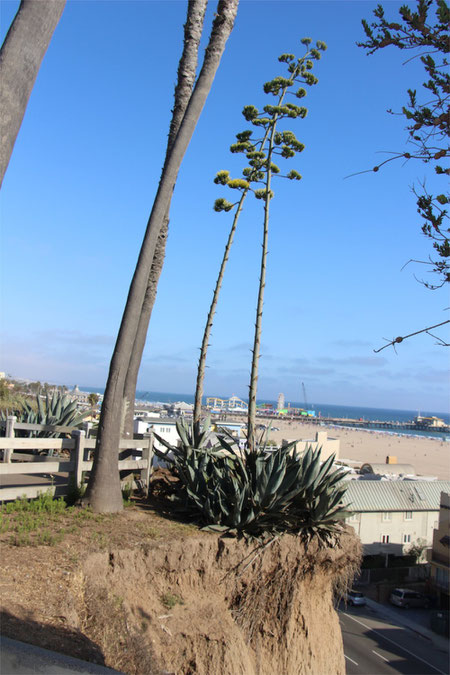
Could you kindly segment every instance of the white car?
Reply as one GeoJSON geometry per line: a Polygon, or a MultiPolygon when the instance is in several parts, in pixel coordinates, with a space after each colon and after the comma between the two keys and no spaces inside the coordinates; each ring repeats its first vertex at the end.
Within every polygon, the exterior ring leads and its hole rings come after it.
{"type": "Polygon", "coordinates": [[[361,606],[366,605],[366,598],[361,592],[354,590],[350,590],[345,594],[344,598],[347,603],[352,606],[361,606]]]}

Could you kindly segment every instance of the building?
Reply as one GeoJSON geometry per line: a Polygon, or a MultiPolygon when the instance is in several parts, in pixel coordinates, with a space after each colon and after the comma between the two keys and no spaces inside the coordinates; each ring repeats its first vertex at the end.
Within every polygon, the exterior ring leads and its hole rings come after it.
{"type": "Polygon", "coordinates": [[[383,554],[404,555],[413,544],[423,543],[426,548],[432,547],[433,531],[437,526],[439,514],[441,491],[450,492],[450,481],[362,480],[349,480],[344,501],[354,514],[345,520],[359,536],[363,545],[365,555],[383,554]]]}
{"type": "Polygon", "coordinates": [[[226,430],[238,439],[242,439],[242,429],[246,426],[243,424],[238,422],[216,421],[218,422],[213,422],[212,426],[212,430],[217,433],[222,429],[226,430]]]}
{"type": "Polygon", "coordinates": [[[281,393],[278,395],[277,406],[277,411],[279,411],[284,410],[285,406],[285,397],[283,393],[281,393]]]}
{"type": "MultiPolygon", "coordinates": [[[[172,418],[164,418],[158,417],[142,416],[134,420],[134,434],[141,434],[154,432],[173,446],[177,446],[180,439],[176,427],[176,421],[172,418]]],[[[166,447],[159,441],[155,437],[154,446],[159,450],[166,451],[166,447]]]]}
{"type": "Polygon", "coordinates": [[[165,404],[164,407],[169,414],[177,416],[192,415],[193,413],[194,405],[181,401],[169,404],[165,404]]]}
{"type": "MultiPolygon", "coordinates": [[[[72,401],[76,401],[78,405],[88,405],[90,395],[94,392],[81,391],[76,384],[73,389],[67,393],[71,398],[72,401]]],[[[103,395],[99,393],[97,395],[100,404],[103,399],[103,395]]]]}
{"type": "Polygon", "coordinates": [[[447,427],[446,423],[442,419],[435,416],[426,417],[418,415],[414,419],[414,423],[418,426],[428,428],[436,428],[447,427]]]}
{"type": "Polygon", "coordinates": [[[439,597],[439,606],[443,609],[449,609],[450,601],[450,495],[448,491],[441,493],[438,525],[433,534],[433,539],[430,559],[431,567],[431,576],[432,584],[436,591],[439,597]]]}
{"type": "Polygon", "coordinates": [[[363,463],[359,472],[363,475],[372,476],[388,476],[392,477],[401,476],[415,476],[416,474],[414,467],[410,464],[384,463],[363,463]]]}
{"type": "MultiPolygon", "coordinates": [[[[339,459],[340,443],[339,439],[328,438],[326,431],[316,432],[315,439],[299,440],[295,441],[295,451],[299,454],[303,454],[308,446],[312,446],[313,451],[320,447],[321,449],[321,460],[324,461],[328,459],[334,453],[336,460],[339,459]]],[[[293,441],[284,438],[282,441],[282,448],[293,441]]]]}

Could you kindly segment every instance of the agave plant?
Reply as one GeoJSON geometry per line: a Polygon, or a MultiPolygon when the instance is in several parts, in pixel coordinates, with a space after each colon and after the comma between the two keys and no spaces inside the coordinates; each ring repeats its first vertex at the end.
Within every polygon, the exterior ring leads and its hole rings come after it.
{"type": "Polygon", "coordinates": [[[184,512],[202,521],[205,529],[258,538],[279,535],[288,532],[309,539],[316,534],[320,541],[328,541],[340,530],[340,522],[350,514],[341,504],[346,489],[342,484],[343,473],[341,469],[333,470],[334,455],[321,464],[320,459],[320,449],[313,451],[309,446],[301,458],[295,453],[293,443],[274,452],[265,452],[265,439],[261,444],[259,453],[247,449],[241,453],[235,446],[235,440],[230,435],[219,437],[222,450],[217,448],[195,447],[193,434],[184,421],[178,425],[182,444],[176,449],[160,437],[155,435],[172,453],[170,460],[164,453],[156,451],[157,455],[169,461],[180,481],[181,486],[173,497],[184,512]]]}
{"type": "MultiPolygon", "coordinates": [[[[70,396],[61,394],[59,391],[55,391],[50,397],[47,392],[45,400],[38,393],[36,396],[36,402],[37,410],[34,409],[27,400],[24,400],[21,411],[15,413],[21,423],[38,424],[57,426],[78,426],[91,411],[79,412],[76,402],[71,400],[70,396]]],[[[26,431],[22,434],[32,437],[57,437],[62,435],[58,432],[34,431],[26,431]]]]}
{"type": "Polygon", "coordinates": [[[169,454],[161,451],[155,448],[154,453],[161,459],[170,464],[181,467],[183,462],[188,452],[195,449],[200,452],[214,453],[220,451],[220,445],[211,446],[207,445],[211,435],[211,421],[209,416],[202,423],[196,422],[189,423],[183,418],[176,420],[176,427],[180,440],[180,445],[174,446],[167,441],[162,437],[154,433],[155,438],[171,453],[169,454]]]}

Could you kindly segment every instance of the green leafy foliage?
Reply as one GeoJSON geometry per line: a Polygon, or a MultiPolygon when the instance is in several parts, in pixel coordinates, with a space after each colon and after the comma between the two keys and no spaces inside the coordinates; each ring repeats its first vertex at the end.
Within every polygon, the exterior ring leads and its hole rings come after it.
{"type": "Polygon", "coordinates": [[[233,209],[234,205],[234,204],[230,202],[223,198],[219,198],[215,200],[214,207],[214,211],[218,212],[222,212],[223,211],[227,212],[233,209]]]}
{"type": "MultiPolygon", "coordinates": [[[[450,168],[442,166],[440,160],[450,157],[448,140],[450,133],[450,78],[448,56],[450,49],[449,33],[450,9],[444,0],[418,0],[416,9],[412,10],[406,5],[399,7],[400,22],[388,20],[381,4],[374,10],[375,22],[362,21],[367,40],[357,45],[366,49],[369,55],[390,45],[402,50],[415,50],[415,55],[405,63],[419,57],[427,77],[422,85],[425,90],[424,102],[420,102],[415,88],[407,89],[408,103],[402,109],[401,113],[407,121],[408,140],[412,147],[411,152],[396,154],[381,164],[400,158],[417,159],[433,167],[437,175],[450,176],[450,168]],[[436,14],[433,19],[432,8],[436,14]]],[[[440,281],[436,284],[423,282],[426,287],[435,289],[450,281],[450,267],[448,261],[450,254],[448,211],[441,207],[449,202],[440,200],[441,195],[435,196],[428,193],[423,182],[421,191],[413,190],[417,199],[417,210],[422,219],[421,230],[432,241],[437,257],[430,257],[428,263],[440,281]]],[[[380,170],[378,165],[372,171],[380,170]]]]}
{"type": "Polygon", "coordinates": [[[170,463],[180,483],[174,485],[172,498],[183,513],[199,520],[207,530],[254,538],[261,538],[289,533],[298,535],[307,540],[314,536],[327,543],[342,529],[342,521],[350,514],[342,504],[346,488],[342,485],[343,469],[333,469],[334,455],[321,464],[320,449],[314,451],[309,447],[301,457],[294,452],[294,443],[275,451],[267,451],[267,430],[256,451],[239,451],[235,446],[235,439],[225,432],[219,437],[220,445],[207,449],[206,444],[209,434],[209,421],[199,435],[183,421],[177,424],[182,441],[180,447],[174,447],[155,434],[156,438],[170,451],[171,456],[157,450],[156,454],[170,463]]]}
{"type": "MultiPolygon", "coordinates": [[[[61,394],[59,391],[54,391],[52,395],[46,394],[45,399],[37,393],[34,407],[28,400],[24,400],[22,404],[22,410],[13,412],[17,417],[19,422],[33,424],[38,424],[56,426],[70,426],[75,427],[81,424],[83,420],[87,415],[91,414],[90,410],[80,413],[77,407],[76,401],[72,401],[70,396],[61,394]]],[[[58,432],[40,431],[18,431],[17,435],[33,437],[58,437],[62,435],[58,432]]],[[[2,413],[2,418],[6,419],[7,413],[2,413]]]]}

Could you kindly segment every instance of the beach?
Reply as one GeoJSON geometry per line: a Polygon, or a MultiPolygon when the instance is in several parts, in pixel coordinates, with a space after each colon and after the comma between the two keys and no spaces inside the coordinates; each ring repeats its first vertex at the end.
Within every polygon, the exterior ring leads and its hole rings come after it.
{"type": "MultiPolygon", "coordinates": [[[[272,421],[272,426],[277,427],[280,431],[270,431],[270,438],[280,444],[283,439],[292,440],[314,440],[318,431],[327,431],[328,437],[340,439],[340,460],[348,459],[362,462],[385,463],[387,454],[397,457],[398,464],[412,464],[417,474],[425,476],[435,476],[442,480],[450,480],[450,443],[437,438],[414,437],[406,435],[400,435],[372,430],[364,430],[348,428],[337,428],[333,426],[320,426],[304,422],[290,421],[277,419],[272,421]]],[[[268,424],[268,419],[259,419],[258,423],[268,424]]]]}

